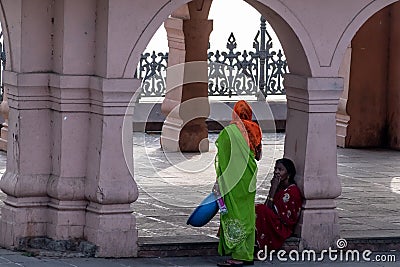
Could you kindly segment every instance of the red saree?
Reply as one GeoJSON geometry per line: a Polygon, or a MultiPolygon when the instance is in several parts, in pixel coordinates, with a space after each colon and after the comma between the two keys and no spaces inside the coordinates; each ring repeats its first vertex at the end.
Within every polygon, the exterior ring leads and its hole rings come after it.
{"type": "Polygon", "coordinates": [[[270,208],[263,204],[256,204],[256,240],[260,250],[267,246],[269,250],[274,249],[279,249],[287,238],[291,235],[298,220],[301,211],[302,199],[300,191],[296,185],[293,184],[283,190],[277,191],[274,197],[274,202],[275,212],[270,208]]]}

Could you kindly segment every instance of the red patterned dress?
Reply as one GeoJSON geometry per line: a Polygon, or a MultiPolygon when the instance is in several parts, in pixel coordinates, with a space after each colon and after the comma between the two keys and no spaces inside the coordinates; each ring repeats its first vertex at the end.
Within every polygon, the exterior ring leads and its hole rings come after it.
{"type": "Polygon", "coordinates": [[[266,245],[268,250],[275,249],[279,249],[287,238],[292,234],[295,226],[298,221],[302,204],[302,197],[299,188],[294,184],[293,184],[283,190],[277,191],[274,197],[274,207],[275,211],[264,204],[257,204],[255,209],[256,211],[256,239],[258,247],[263,250],[266,245]]]}

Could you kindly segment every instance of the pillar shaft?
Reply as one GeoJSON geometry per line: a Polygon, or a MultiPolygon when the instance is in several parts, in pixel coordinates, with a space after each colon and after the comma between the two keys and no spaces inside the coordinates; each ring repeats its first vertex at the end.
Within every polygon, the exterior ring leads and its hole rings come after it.
{"type": "Polygon", "coordinates": [[[60,101],[52,101],[51,123],[52,147],[52,172],[49,180],[47,184],[47,192],[49,197],[48,224],[47,235],[56,240],[66,240],[76,238],[82,238],[85,221],[85,210],[87,203],[84,194],[84,190],[86,171],[86,166],[87,146],[89,127],[89,102],[87,98],[89,94],[88,84],[89,76],[67,76],[52,74],[50,80],[51,95],[60,101]],[[72,101],[76,98],[82,99],[81,103],[72,101]]]}
{"type": "Polygon", "coordinates": [[[287,101],[288,109],[285,146],[285,157],[292,159],[295,163],[297,170],[296,180],[304,196],[303,209],[299,224],[301,239],[300,247],[320,250],[334,244],[339,236],[339,228],[336,207],[334,199],[341,194],[341,186],[337,174],[335,117],[339,97],[343,88],[343,80],[339,78],[309,78],[290,74],[285,77],[285,87],[287,94],[287,101]]]}
{"type": "Polygon", "coordinates": [[[212,30],[212,21],[206,19],[211,4],[211,0],[208,1],[194,1],[178,10],[165,23],[170,51],[167,74],[167,90],[165,99],[162,105],[162,111],[167,117],[163,126],[161,140],[162,147],[167,150],[174,151],[208,151],[208,129],[205,121],[209,114],[208,93],[207,56],[209,37],[212,30]],[[187,110],[191,110],[189,117],[187,110]]]}
{"type": "Polygon", "coordinates": [[[52,28],[51,19],[54,15],[53,10],[53,1],[49,0],[39,1],[2,1],[2,8],[6,17],[7,25],[3,29],[7,34],[7,57],[6,71],[2,74],[9,110],[8,118],[7,159],[7,169],[0,182],[1,190],[7,195],[2,208],[0,224],[0,244],[5,247],[17,247],[21,238],[29,236],[46,236],[47,224],[47,207],[48,199],[46,186],[52,170],[51,163],[51,132],[50,128],[51,114],[48,101],[48,75],[45,73],[51,69],[51,36],[52,28]]]}
{"type": "Polygon", "coordinates": [[[166,20],[164,24],[167,34],[169,50],[167,75],[166,84],[166,94],[162,104],[161,109],[166,118],[162,127],[161,140],[161,145],[163,149],[170,151],[180,151],[179,142],[179,135],[183,125],[183,121],[179,113],[179,107],[182,97],[182,90],[184,78],[185,56],[186,52],[185,47],[185,41],[183,29],[183,19],[171,17],[166,20]]]}
{"type": "Polygon", "coordinates": [[[49,76],[50,93],[54,98],[52,107],[51,122],[53,140],[52,145],[52,162],[53,170],[47,185],[47,192],[50,198],[49,202],[47,235],[56,240],[65,240],[83,237],[85,221],[85,209],[87,205],[84,194],[85,189],[86,161],[90,116],[89,111],[89,75],[93,73],[94,57],[94,39],[95,35],[96,3],[92,0],[87,1],[71,0],[57,0],[54,5],[54,22],[53,26],[54,38],[54,47],[53,68],[55,73],[49,76]],[[79,98],[83,101],[73,101],[79,98]]]}
{"type": "Polygon", "coordinates": [[[97,256],[130,257],[137,255],[137,238],[136,221],[130,204],[136,200],[138,196],[137,187],[129,168],[133,166],[132,114],[125,114],[131,98],[134,92],[140,86],[140,81],[131,79],[109,79],[97,78],[93,81],[96,85],[91,92],[93,104],[94,103],[90,117],[90,122],[88,150],[87,175],[85,185],[85,197],[89,202],[86,215],[86,223],[84,233],[86,239],[98,246],[97,256]],[[123,132],[127,133],[128,137],[123,140],[123,132]]]}
{"type": "Polygon", "coordinates": [[[339,70],[339,76],[343,77],[344,83],[344,87],[343,92],[339,100],[337,113],[336,114],[336,134],[337,146],[341,147],[345,147],[345,142],[347,134],[347,128],[349,123],[350,117],[347,112],[347,105],[349,90],[350,69],[351,63],[351,47],[348,47],[344,56],[342,64],[339,70]]]}
{"type": "Polygon", "coordinates": [[[49,109],[47,89],[47,74],[20,74],[4,71],[4,85],[8,88],[9,118],[10,122],[9,129],[10,142],[8,147],[6,172],[0,181],[1,190],[7,195],[2,211],[2,215],[0,223],[0,244],[6,247],[17,247],[20,239],[27,236],[45,236],[47,224],[47,207],[48,199],[46,186],[51,173],[51,133],[50,123],[51,119],[51,113],[49,109]]]}

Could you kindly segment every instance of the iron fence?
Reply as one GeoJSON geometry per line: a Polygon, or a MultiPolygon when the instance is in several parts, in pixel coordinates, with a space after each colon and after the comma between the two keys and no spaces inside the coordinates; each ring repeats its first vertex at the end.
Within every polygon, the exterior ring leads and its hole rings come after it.
{"type": "MultiPolygon", "coordinates": [[[[283,53],[280,49],[276,51],[272,49],[273,45],[271,36],[266,29],[266,22],[265,18],[261,17],[260,27],[253,41],[253,50],[240,52],[236,50],[237,45],[235,36],[231,32],[226,47],[228,51],[222,51],[208,52],[208,90],[209,96],[225,96],[230,97],[240,95],[253,95],[259,98],[263,98],[269,95],[284,95],[285,91],[283,84],[283,74],[288,73],[288,68],[286,60],[283,53]]],[[[160,97],[165,96],[166,80],[166,71],[168,64],[168,53],[157,53],[154,51],[151,53],[145,53],[141,55],[140,61],[134,77],[142,79],[142,88],[141,97],[160,97]]]]}

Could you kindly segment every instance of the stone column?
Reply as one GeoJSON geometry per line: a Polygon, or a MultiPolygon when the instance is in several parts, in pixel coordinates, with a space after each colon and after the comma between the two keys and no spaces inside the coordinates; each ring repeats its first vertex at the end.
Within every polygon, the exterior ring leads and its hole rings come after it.
{"type": "Polygon", "coordinates": [[[8,117],[9,109],[7,97],[7,92],[6,87],[2,87],[4,88],[3,95],[3,100],[0,105],[0,112],[4,119],[1,130],[0,131],[0,150],[5,151],[7,151],[7,147],[8,129],[8,117]]]}
{"type": "Polygon", "coordinates": [[[124,115],[134,91],[140,86],[140,81],[133,79],[112,79],[93,77],[91,81],[91,100],[92,106],[90,120],[89,139],[87,159],[87,177],[85,183],[85,195],[89,203],[86,214],[86,224],[84,232],[85,238],[99,247],[95,256],[104,257],[131,257],[137,255],[137,237],[136,220],[132,212],[132,208],[130,204],[136,200],[138,196],[137,186],[128,168],[133,166],[133,148],[131,114],[124,115]],[[122,135],[124,131],[130,137],[123,140],[122,135]],[[125,116],[130,117],[125,120],[131,123],[123,124],[125,116]],[[128,158],[123,157],[125,152],[128,158]]]}
{"type": "Polygon", "coordinates": [[[297,76],[289,74],[285,76],[284,82],[286,91],[288,108],[285,145],[285,156],[293,160],[297,170],[296,180],[303,194],[304,200],[299,226],[299,232],[301,237],[300,248],[321,250],[333,245],[339,236],[338,216],[334,199],[341,194],[341,185],[337,175],[335,115],[337,110],[337,104],[343,88],[343,78],[321,78],[297,76]]]}
{"type": "Polygon", "coordinates": [[[1,1],[1,7],[6,17],[7,27],[3,28],[10,52],[7,56],[7,63],[3,78],[8,100],[9,110],[8,120],[9,122],[7,152],[7,169],[0,182],[1,190],[7,195],[1,211],[0,228],[0,245],[9,248],[18,247],[20,243],[25,237],[46,236],[48,195],[47,194],[46,185],[52,170],[51,161],[51,114],[49,101],[48,74],[51,70],[52,62],[51,40],[53,11],[51,0],[35,1],[20,0],[22,1],[1,1]]]}
{"type": "Polygon", "coordinates": [[[8,146],[6,171],[0,182],[1,189],[7,196],[1,211],[0,232],[0,244],[5,247],[10,248],[18,247],[20,240],[25,237],[46,236],[48,199],[46,187],[51,171],[51,129],[50,125],[51,115],[48,104],[48,81],[47,74],[26,74],[4,71],[4,85],[8,89],[9,117],[9,134],[10,138],[8,146]]]}
{"type": "Polygon", "coordinates": [[[398,26],[400,22],[400,2],[395,2],[390,8],[390,46],[389,50],[390,52],[389,60],[388,79],[388,112],[387,116],[389,147],[391,148],[400,150],[400,79],[400,63],[398,59],[400,58],[400,28],[398,26]]]}
{"type": "Polygon", "coordinates": [[[212,0],[202,1],[195,0],[184,6],[178,10],[165,22],[170,50],[167,74],[167,90],[165,99],[162,105],[162,111],[167,117],[162,130],[161,142],[163,149],[171,151],[185,151],[189,152],[198,151],[208,151],[208,130],[205,120],[209,116],[208,89],[207,60],[207,55],[209,36],[212,30],[212,21],[207,19],[212,0]]]}
{"type": "Polygon", "coordinates": [[[183,28],[183,19],[171,17],[164,22],[164,26],[167,32],[169,50],[167,75],[166,84],[166,95],[161,107],[163,113],[166,117],[162,129],[161,139],[160,141],[163,149],[169,151],[180,151],[179,142],[179,135],[183,125],[183,121],[179,114],[179,105],[181,104],[184,71],[185,53],[185,44],[183,28]],[[172,78],[177,81],[172,84],[172,78]]]}
{"type": "Polygon", "coordinates": [[[86,169],[86,158],[89,127],[88,100],[88,85],[89,77],[81,76],[66,76],[54,74],[50,76],[50,87],[54,101],[52,105],[54,110],[51,115],[51,125],[53,140],[51,144],[52,150],[52,173],[47,184],[47,193],[49,197],[49,203],[47,232],[47,236],[56,240],[68,240],[76,238],[83,238],[85,219],[85,211],[87,203],[85,199],[84,192],[86,169]],[[73,100],[80,97],[80,103],[73,100]]]}
{"type": "Polygon", "coordinates": [[[90,76],[93,72],[94,61],[95,39],[96,2],[92,0],[85,1],[73,0],[59,0],[55,2],[54,31],[53,66],[55,73],[49,76],[49,86],[52,98],[52,134],[53,138],[52,147],[52,174],[47,184],[47,192],[50,198],[48,214],[49,218],[47,233],[48,237],[58,240],[67,240],[75,238],[83,238],[84,234],[85,216],[87,202],[85,199],[84,190],[86,171],[86,158],[89,127],[89,94],[90,76]]]}
{"type": "Polygon", "coordinates": [[[339,76],[344,78],[344,87],[343,92],[339,100],[337,113],[336,114],[336,136],[337,146],[341,147],[345,147],[345,143],[347,134],[347,128],[350,118],[350,117],[347,113],[347,104],[349,89],[350,72],[351,60],[351,47],[349,46],[346,51],[342,64],[339,70],[339,76]]]}

